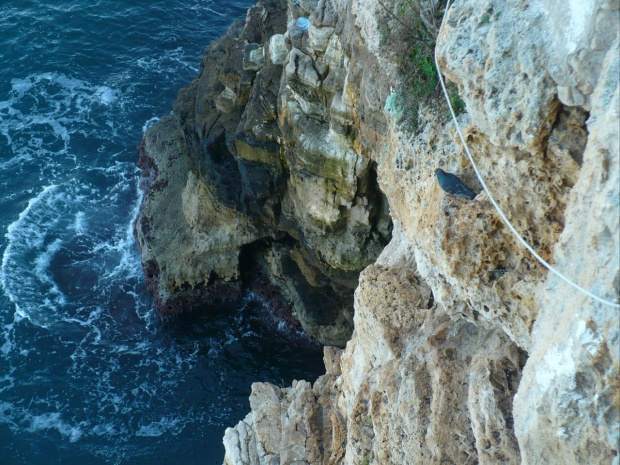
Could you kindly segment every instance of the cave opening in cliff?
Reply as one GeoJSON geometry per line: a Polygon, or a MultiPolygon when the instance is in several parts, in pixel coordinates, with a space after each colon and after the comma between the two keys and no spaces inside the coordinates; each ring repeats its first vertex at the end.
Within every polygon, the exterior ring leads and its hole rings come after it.
{"type": "Polygon", "coordinates": [[[369,203],[372,207],[370,216],[372,219],[372,228],[381,238],[384,247],[389,243],[392,237],[393,224],[390,212],[389,202],[387,197],[381,189],[378,179],[378,166],[376,162],[372,161],[370,166],[369,179],[369,203]]]}
{"type": "Polygon", "coordinates": [[[278,239],[268,238],[263,238],[241,247],[239,255],[240,280],[242,284],[243,292],[247,299],[257,301],[261,307],[261,320],[268,332],[276,331],[289,336],[298,344],[316,350],[318,346],[317,340],[305,332],[299,317],[299,311],[298,307],[301,303],[299,298],[300,288],[303,284],[299,270],[293,265],[289,255],[299,243],[288,234],[284,233],[278,239]]]}

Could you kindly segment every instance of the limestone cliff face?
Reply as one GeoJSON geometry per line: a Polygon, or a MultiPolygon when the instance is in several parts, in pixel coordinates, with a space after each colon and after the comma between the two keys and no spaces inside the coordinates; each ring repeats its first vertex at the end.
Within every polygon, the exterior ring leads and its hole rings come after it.
{"type": "MultiPolygon", "coordinates": [[[[375,131],[387,127],[381,112],[382,100],[378,95],[355,116],[352,106],[341,102],[345,76],[337,71],[345,68],[340,40],[329,42],[330,34],[309,35],[307,18],[317,5],[303,1],[289,8],[285,0],[262,0],[247,13],[246,21],[234,24],[224,38],[208,47],[198,78],[179,93],[173,115],[162,119],[146,132],[140,153],[146,194],[135,228],[148,283],[160,312],[167,314],[186,310],[193,305],[239,298],[246,287],[268,300],[282,318],[299,322],[305,331],[323,344],[344,346],[352,333],[353,295],[360,271],[374,261],[390,238],[391,226],[387,203],[377,184],[376,168],[369,156],[356,149],[355,144],[376,139],[375,131]],[[356,137],[355,117],[367,117],[369,129],[364,137],[356,137]],[[376,114],[382,126],[372,123],[376,114]]],[[[335,29],[338,17],[334,10],[315,17],[327,31],[335,29]]]]}
{"type": "MultiPolygon", "coordinates": [[[[253,385],[250,414],[225,434],[226,464],[325,463],[365,464],[504,463],[550,464],[619,463],[619,310],[585,296],[550,273],[522,248],[506,227],[483,191],[472,202],[442,193],[432,172],[438,167],[457,174],[478,193],[481,189],[444,108],[438,101],[421,105],[417,130],[404,124],[399,102],[414,98],[402,91],[402,66],[383,30],[401,26],[372,0],[289,1],[286,32],[272,37],[264,46],[266,62],[283,65],[276,111],[291,180],[281,204],[285,220],[305,208],[310,219],[286,229],[336,269],[348,268],[336,241],[346,240],[346,251],[360,250],[348,235],[365,229],[355,224],[379,197],[360,182],[369,167],[376,166],[377,181],[387,199],[395,226],[390,244],[361,274],[355,294],[354,334],[345,349],[325,348],[326,374],[313,385],[299,380],[288,389],[260,383],[253,385]],[[346,216],[347,231],[321,241],[320,228],[338,224],[337,211],[346,216]],[[357,178],[357,200],[334,172],[343,180],[357,178]]],[[[441,70],[458,88],[467,108],[458,121],[491,192],[521,235],[544,257],[571,279],[603,299],[618,302],[620,281],[619,46],[618,27],[620,8],[617,1],[571,2],[561,7],[545,0],[516,1],[468,0],[452,5],[437,41],[441,70]]],[[[384,1],[388,8],[398,9],[394,1],[384,1]]]]}

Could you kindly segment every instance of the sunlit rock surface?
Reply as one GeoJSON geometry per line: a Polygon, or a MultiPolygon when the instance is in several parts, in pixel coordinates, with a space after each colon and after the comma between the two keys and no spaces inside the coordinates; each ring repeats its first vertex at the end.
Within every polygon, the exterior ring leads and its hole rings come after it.
{"type": "MultiPolygon", "coordinates": [[[[283,67],[276,111],[290,174],[281,209],[290,233],[332,266],[345,270],[350,251],[363,262],[369,257],[355,253],[358,242],[346,238],[368,230],[364,217],[380,196],[363,187],[369,167],[373,169],[395,225],[391,242],[361,274],[355,293],[354,334],[344,350],[325,347],[326,374],[313,384],[298,380],[291,388],[255,383],[248,417],[225,434],[226,464],[300,463],[345,464],[509,464],[618,464],[619,427],[619,310],[583,295],[544,268],[516,240],[504,224],[476,178],[441,99],[422,105],[416,127],[404,125],[400,102],[410,99],[401,86],[402,66],[385,31],[401,27],[372,0],[322,0],[318,2],[288,2],[287,31],[272,41],[274,61],[283,67]],[[472,201],[449,196],[440,189],[432,171],[439,167],[456,174],[479,195],[472,201]],[[346,224],[337,234],[322,238],[320,231],[346,224]]],[[[450,9],[437,41],[440,66],[467,105],[458,121],[491,192],[522,237],[543,257],[577,283],[601,298],[617,303],[620,282],[619,97],[618,2],[570,2],[561,7],[545,0],[507,2],[459,1],[450,9]]],[[[398,11],[394,1],[382,2],[398,11]]],[[[380,220],[373,231],[383,231],[380,220]]]]}

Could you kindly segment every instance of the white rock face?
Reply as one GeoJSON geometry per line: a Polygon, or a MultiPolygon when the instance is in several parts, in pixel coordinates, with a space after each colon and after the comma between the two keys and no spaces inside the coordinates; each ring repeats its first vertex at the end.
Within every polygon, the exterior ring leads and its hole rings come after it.
{"type": "MultiPolygon", "coordinates": [[[[620,426],[618,413],[619,341],[618,309],[598,303],[574,290],[555,276],[550,276],[545,291],[540,294],[540,311],[533,328],[531,352],[515,402],[516,433],[523,451],[525,464],[544,464],[551,453],[561,463],[611,463],[620,439],[620,426]]],[[[606,56],[600,81],[591,97],[592,107],[588,124],[589,135],[579,180],[573,189],[567,212],[567,223],[556,249],[557,266],[572,279],[604,299],[615,300],[619,282],[620,198],[618,121],[620,104],[618,78],[620,67],[620,52],[617,39],[606,56]]]]}
{"type": "Polygon", "coordinates": [[[497,146],[504,145],[527,149],[535,147],[551,130],[558,104],[555,96],[556,87],[544,66],[549,54],[549,49],[539,46],[544,38],[542,15],[535,15],[526,0],[506,3],[501,1],[460,3],[451,8],[439,40],[439,50],[446,76],[452,81],[459,83],[469,112],[477,127],[490,138],[491,143],[497,146]]]}
{"type": "MultiPolygon", "coordinates": [[[[395,226],[391,242],[361,276],[355,295],[354,335],[344,350],[325,348],[326,374],[312,385],[299,381],[287,390],[261,383],[253,385],[252,414],[226,433],[226,465],[256,463],[387,464],[618,464],[620,432],[619,376],[620,354],[619,310],[583,295],[538,264],[506,229],[484,191],[471,201],[455,198],[440,190],[432,171],[439,167],[456,174],[476,192],[482,191],[441,102],[420,109],[420,126],[413,132],[399,123],[398,101],[407,98],[397,77],[397,60],[380,28],[399,26],[370,0],[321,0],[310,14],[309,36],[290,56],[281,90],[281,122],[329,117],[329,132],[299,132],[295,141],[309,153],[331,153],[355,180],[361,159],[376,167],[379,184],[387,197],[395,226]],[[315,99],[317,90],[329,92],[330,100],[315,99]]],[[[446,77],[457,85],[468,111],[458,119],[490,190],[518,231],[547,260],[581,286],[607,301],[619,301],[620,273],[620,89],[619,7],[617,1],[569,1],[562,5],[546,0],[467,0],[454,4],[438,37],[439,62],[446,77]]],[[[321,197],[329,188],[303,180],[299,192],[289,200],[295,212],[304,210],[326,224],[339,223],[339,209],[354,193],[350,182],[321,197]]],[[[351,235],[364,224],[370,201],[350,207],[351,235]]],[[[316,245],[327,257],[332,244],[316,245]]]]}
{"type": "Polygon", "coordinates": [[[253,463],[249,451],[255,448],[259,463],[289,464],[296,463],[358,464],[365,463],[387,464],[464,463],[473,457],[486,464],[519,463],[519,451],[510,427],[512,421],[511,400],[519,380],[521,356],[516,346],[498,331],[483,331],[464,321],[452,321],[431,299],[430,289],[422,283],[415,270],[412,245],[397,226],[393,240],[376,263],[363,272],[356,295],[355,334],[345,350],[325,347],[326,374],[311,387],[309,383],[294,382],[292,388],[280,389],[270,384],[254,383],[251,397],[252,413],[234,429],[227,430],[224,442],[227,450],[225,465],[253,463]]]}
{"type": "Polygon", "coordinates": [[[285,39],[284,35],[280,34],[275,34],[270,38],[269,55],[271,60],[273,64],[279,65],[283,65],[287,63],[288,51],[286,46],[285,39]]]}
{"type": "Polygon", "coordinates": [[[573,106],[582,106],[587,109],[591,109],[591,96],[599,80],[605,55],[616,38],[620,13],[617,1],[612,0],[596,1],[592,0],[584,1],[572,0],[565,3],[562,8],[557,8],[557,4],[548,0],[539,0],[532,3],[532,11],[541,17],[541,33],[553,39],[547,41],[548,59],[544,65],[558,86],[558,96],[564,105],[573,106]]]}

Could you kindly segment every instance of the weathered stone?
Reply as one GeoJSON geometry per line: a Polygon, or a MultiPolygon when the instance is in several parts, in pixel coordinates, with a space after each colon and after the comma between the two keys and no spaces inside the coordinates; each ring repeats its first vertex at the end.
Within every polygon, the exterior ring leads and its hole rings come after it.
{"type": "Polygon", "coordinates": [[[257,231],[244,216],[220,203],[214,195],[212,188],[206,180],[191,168],[194,162],[192,154],[180,144],[174,118],[167,117],[154,124],[145,135],[144,156],[150,159],[157,174],[150,187],[143,206],[135,225],[136,237],[141,250],[143,263],[147,264],[147,279],[154,279],[152,290],[162,313],[176,313],[193,301],[204,301],[237,293],[239,287],[230,282],[239,276],[239,248],[242,244],[254,241],[257,237],[257,231]],[[234,240],[223,239],[233,232],[234,240]]]}
{"type": "Polygon", "coordinates": [[[261,45],[253,43],[249,43],[245,45],[244,52],[243,69],[247,71],[257,71],[263,66],[264,62],[264,49],[261,45]]]}
{"type": "Polygon", "coordinates": [[[532,148],[540,144],[540,140],[549,134],[558,105],[555,86],[549,74],[541,64],[546,61],[547,54],[544,48],[538,46],[537,40],[542,32],[541,18],[533,13],[532,9],[526,10],[528,3],[524,0],[507,4],[503,2],[471,3],[456,6],[450,10],[444,27],[438,41],[439,60],[448,79],[459,84],[459,90],[467,105],[468,110],[480,130],[488,136],[494,145],[507,145],[518,148],[532,148]]]}
{"type": "Polygon", "coordinates": [[[329,98],[320,89],[328,67],[293,46],[306,47],[310,14],[317,5],[306,2],[300,8],[313,8],[292,21],[292,30],[286,32],[287,15],[281,0],[262,0],[248,11],[245,23],[237,22],[221,40],[211,45],[204,56],[199,77],[179,93],[173,118],[167,123],[165,137],[158,133],[146,135],[145,159],[153,160],[160,177],[146,197],[137,228],[144,266],[160,312],[178,312],[189,302],[231,295],[239,296],[242,279],[261,295],[270,296],[281,318],[297,317],[303,329],[322,343],[344,346],[352,331],[352,296],[360,270],[373,261],[389,238],[390,226],[386,201],[379,193],[368,161],[355,152],[350,141],[329,130],[329,98]],[[239,266],[243,258],[245,267],[254,266],[265,276],[244,276],[239,266]],[[169,203],[184,216],[179,220],[159,205],[169,203]],[[293,137],[306,130],[305,140],[292,152],[293,137]],[[282,258],[263,266],[264,254],[278,256],[282,248],[282,258]],[[312,136],[326,130],[327,140],[317,145],[312,136]],[[295,108],[282,106],[282,88],[295,108]],[[315,128],[312,116],[325,122],[315,128]],[[266,285],[270,292],[258,289],[266,285]],[[267,49],[270,59],[263,59],[267,49]]]}
{"type": "Polygon", "coordinates": [[[287,0],[260,0],[252,7],[247,12],[244,30],[248,42],[264,44],[274,35],[283,33],[286,29],[287,18],[283,13],[287,7],[287,0]]]}
{"type": "Polygon", "coordinates": [[[294,18],[306,18],[311,15],[316,8],[320,0],[289,0],[289,14],[294,18]]]}
{"type": "Polygon", "coordinates": [[[288,50],[286,46],[285,36],[281,34],[277,34],[271,37],[269,45],[269,57],[273,64],[278,65],[283,65],[287,63],[288,54],[288,50]]]}
{"type": "Polygon", "coordinates": [[[580,106],[587,110],[591,108],[591,96],[599,80],[606,54],[618,36],[618,23],[620,19],[620,12],[616,1],[584,2],[577,2],[564,8],[555,8],[553,4],[546,0],[532,1],[531,12],[541,18],[539,37],[550,38],[541,49],[547,53],[546,59],[540,63],[549,73],[558,86],[558,97],[565,106],[580,106]]]}
{"type": "Polygon", "coordinates": [[[310,16],[310,23],[318,28],[332,28],[334,31],[339,19],[339,14],[337,5],[335,4],[333,0],[320,0],[310,16]]]}
{"type": "MultiPolygon", "coordinates": [[[[617,309],[601,304],[575,291],[555,276],[551,275],[539,297],[540,312],[533,328],[533,343],[521,386],[515,400],[516,431],[525,461],[530,464],[543,464],[551,455],[560,463],[610,463],[618,457],[620,407],[618,403],[620,338],[617,309]]],[[[620,215],[620,138],[618,132],[620,49],[617,39],[606,56],[599,83],[591,96],[591,110],[587,128],[589,133],[580,174],[567,207],[567,223],[556,248],[556,266],[583,287],[608,300],[616,300],[620,281],[620,228],[618,222],[620,215]]]]}
{"type": "Polygon", "coordinates": [[[237,105],[238,99],[238,95],[230,88],[226,87],[215,99],[215,103],[217,110],[223,113],[228,113],[235,109],[237,105]]]}
{"type": "MultiPolygon", "coordinates": [[[[457,174],[478,192],[482,188],[467,160],[442,100],[420,105],[419,126],[412,132],[398,117],[409,96],[399,80],[398,65],[379,27],[387,15],[371,0],[321,0],[310,17],[309,39],[291,53],[279,100],[279,119],[290,173],[279,226],[301,242],[294,261],[309,284],[321,285],[323,275],[308,265],[307,258],[345,269],[351,256],[363,257],[363,249],[351,236],[371,237],[382,229],[370,186],[375,172],[397,225],[391,241],[377,260],[362,272],[355,294],[354,335],[343,352],[325,349],[326,374],[310,390],[304,384],[280,390],[280,405],[289,420],[270,430],[281,439],[280,464],[302,456],[305,463],[348,464],[511,463],[618,463],[620,334],[616,309],[586,297],[543,268],[514,238],[483,191],[472,201],[445,196],[432,174],[437,167],[457,174]],[[298,77],[302,60],[312,79],[298,77]]],[[[545,0],[509,2],[474,0],[454,4],[438,39],[439,62],[446,76],[456,84],[468,110],[458,121],[489,190],[523,238],[543,257],[583,287],[606,300],[617,303],[620,284],[620,187],[618,2],[575,3],[560,9],[545,0]]],[[[228,460],[241,446],[231,440],[226,446],[228,460]]],[[[392,17],[390,27],[400,27],[392,17]]]]}
{"type": "MultiPolygon", "coordinates": [[[[385,37],[380,26],[403,27],[372,0],[287,1],[263,0],[206,53],[198,79],[180,92],[173,117],[164,118],[146,133],[140,160],[149,189],[135,228],[149,286],[162,310],[173,312],[195,300],[239,296],[240,255],[267,289],[277,288],[284,308],[317,340],[347,349],[325,348],[326,374],[313,384],[295,381],[290,389],[255,383],[249,416],[225,435],[226,464],[291,463],[362,464],[495,463],[614,463],[618,461],[620,336],[616,309],[589,298],[548,272],[516,241],[483,191],[472,201],[445,196],[432,174],[437,167],[458,174],[467,185],[482,191],[440,98],[416,103],[418,124],[413,130],[400,118],[411,96],[401,79],[406,65],[389,46],[407,34],[385,37]],[[243,64],[260,62],[251,54],[266,47],[270,59],[249,73],[243,64]]],[[[519,234],[544,258],[586,289],[611,302],[618,302],[620,247],[619,51],[617,2],[572,3],[559,9],[546,0],[508,2],[473,0],[454,4],[438,37],[439,62],[445,75],[456,84],[468,110],[457,119],[489,190],[519,234]]],[[[431,31],[427,9],[421,22],[431,31]]]]}
{"type": "Polygon", "coordinates": [[[260,465],[257,449],[257,442],[254,424],[254,414],[250,413],[247,417],[234,428],[227,428],[223,441],[226,449],[226,455],[224,465],[244,464],[245,465],[260,465]]]}
{"type": "MultiPolygon", "coordinates": [[[[175,107],[175,118],[165,118],[145,135],[144,154],[155,166],[157,178],[144,197],[144,203],[136,223],[136,231],[144,265],[155,293],[157,308],[164,313],[181,311],[193,302],[203,302],[232,295],[240,296],[239,256],[242,248],[262,238],[275,235],[276,220],[272,210],[278,207],[266,201],[267,209],[261,209],[262,222],[253,220],[245,211],[244,192],[255,192],[256,180],[260,179],[263,185],[272,185],[275,192],[281,169],[278,149],[268,149],[268,142],[254,142],[252,154],[274,161],[260,151],[277,154],[275,163],[240,164],[235,159],[234,135],[251,96],[251,76],[243,70],[244,30],[241,23],[235,23],[226,36],[209,48],[201,66],[201,74],[195,81],[180,92],[175,107]]],[[[263,22],[265,31],[272,26],[263,22]]],[[[252,100],[251,106],[257,106],[256,100],[252,100]]],[[[268,72],[257,75],[269,76],[268,72]]]]}
{"type": "Polygon", "coordinates": [[[334,276],[327,276],[321,264],[302,247],[291,248],[286,246],[274,246],[265,253],[264,260],[268,267],[272,282],[281,288],[282,292],[293,305],[293,316],[300,321],[302,327],[308,334],[312,334],[320,343],[325,344],[329,343],[343,348],[351,336],[352,328],[351,302],[354,289],[357,283],[357,273],[347,277],[351,282],[346,281],[345,275],[334,270],[334,276]]]}
{"type": "MultiPolygon", "coordinates": [[[[344,352],[325,347],[326,374],[314,384],[311,396],[307,384],[294,383],[292,388],[280,390],[280,410],[285,411],[289,421],[271,422],[270,438],[280,437],[280,463],[288,463],[292,453],[309,463],[337,463],[418,464],[447,462],[462,463],[478,455],[483,463],[519,463],[519,451],[512,433],[512,397],[518,385],[523,360],[514,344],[509,342],[501,332],[480,330],[470,323],[452,320],[432,301],[430,289],[424,285],[415,271],[414,247],[399,230],[378,261],[363,272],[356,294],[355,334],[344,352]],[[473,429],[469,422],[469,416],[476,419],[473,429]]],[[[245,446],[228,440],[225,444],[230,464],[235,452],[245,446]]],[[[271,405],[272,395],[260,399],[261,405],[271,405]]],[[[269,393],[273,388],[267,385],[263,389],[269,393]]],[[[243,432],[244,422],[237,427],[243,432]]]]}
{"type": "Polygon", "coordinates": [[[288,85],[299,94],[308,99],[314,99],[318,98],[317,90],[321,85],[321,77],[315,68],[313,59],[294,47],[290,53],[290,58],[285,70],[288,85]]]}
{"type": "Polygon", "coordinates": [[[308,36],[309,40],[308,44],[311,50],[312,50],[317,54],[323,54],[327,48],[330,39],[334,32],[334,28],[326,27],[316,27],[311,23],[309,27],[308,36]]]}

